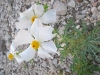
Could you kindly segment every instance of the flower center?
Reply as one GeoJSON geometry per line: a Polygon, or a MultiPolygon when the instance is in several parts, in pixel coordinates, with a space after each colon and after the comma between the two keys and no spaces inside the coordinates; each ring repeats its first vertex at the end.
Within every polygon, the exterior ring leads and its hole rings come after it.
{"type": "Polygon", "coordinates": [[[32,24],[34,21],[37,17],[38,16],[33,16],[31,19],[32,24]]]}
{"type": "Polygon", "coordinates": [[[39,48],[40,44],[37,40],[34,40],[34,42],[33,40],[31,44],[32,48],[34,48],[36,50],[39,48]]]}
{"type": "Polygon", "coordinates": [[[13,60],[14,58],[14,56],[11,52],[9,55],[8,53],[8,58],[9,60],[13,60]]]}

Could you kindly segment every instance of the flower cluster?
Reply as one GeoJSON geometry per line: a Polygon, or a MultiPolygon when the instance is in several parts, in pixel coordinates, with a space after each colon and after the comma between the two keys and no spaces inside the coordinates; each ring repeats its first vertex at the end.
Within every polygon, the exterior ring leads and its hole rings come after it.
{"type": "Polygon", "coordinates": [[[56,34],[52,34],[53,29],[54,30],[51,26],[47,26],[45,25],[44,27],[44,23],[45,24],[55,23],[56,21],[56,11],[53,9],[51,9],[46,12],[44,12],[44,8],[43,5],[39,5],[36,4],[32,5],[29,9],[25,11],[20,13],[20,15],[19,22],[16,23],[15,26],[16,24],[16,29],[20,29],[19,30],[12,43],[10,47],[10,49],[8,53],[7,52],[7,56],[9,60],[13,60],[14,58],[16,59],[18,63],[20,63],[24,61],[28,62],[29,61],[34,58],[34,57],[36,54],[36,52],[38,56],[44,59],[46,58],[50,58],[53,59],[53,57],[49,54],[52,53],[58,53],[57,50],[57,49],[52,39],[54,37],[55,37],[56,34]],[[24,44],[30,44],[29,47],[21,52],[20,51],[17,55],[18,50],[17,52],[16,49],[19,45],[23,45],[24,44]],[[28,30],[25,29],[27,28],[28,30]]]}

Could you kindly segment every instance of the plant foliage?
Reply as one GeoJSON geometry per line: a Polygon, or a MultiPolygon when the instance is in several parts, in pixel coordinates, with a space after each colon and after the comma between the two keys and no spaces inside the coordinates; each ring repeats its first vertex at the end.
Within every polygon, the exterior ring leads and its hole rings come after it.
{"type": "Polygon", "coordinates": [[[73,63],[71,67],[72,71],[72,73],[76,73],[78,75],[93,75],[93,72],[96,71],[100,71],[100,67],[97,66],[97,63],[100,63],[100,27],[98,22],[96,27],[95,25],[94,27],[90,32],[88,29],[86,23],[82,22],[82,30],[76,28],[76,23],[75,25],[74,20],[71,19],[67,21],[67,25],[65,25],[65,28],[63,36],[62,34],[61,36],[58,32],[58,34],[62,39],[61,41],[57,41],[57,36],[55,40],[55,41],[58,49],[62,48],[64,50],[61,50],[61,60],[65,59],[68,54],[71,53],[73,57],[73,63]],[[64,47],[61,47],[62,42],[63,43],[65,43],[64,47]]]}

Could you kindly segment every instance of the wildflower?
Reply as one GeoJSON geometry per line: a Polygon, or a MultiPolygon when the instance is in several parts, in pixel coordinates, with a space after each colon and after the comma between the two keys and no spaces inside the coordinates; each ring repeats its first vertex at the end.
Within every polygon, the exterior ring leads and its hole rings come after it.
{"type": "Polygon", "coordinates": [[[7,52],[7,56],[9,60],[13,60],[15,58],[18,63],[19,63],[23,62],[23,58],[22,60],[19,55],[15,54],[18,52],[14,50],[16,49],[15,48],[13,44],[13,42],[10,47],[10,49],[8,53],[7,52]]]}
{"type": "Polygon", "coordinates": [[[21,57],[23,59],[28,62],[30,60],[35,56],[36,52],[38,53],[38,57],[39,56],[42,58],[51,58],[52,60],[52,56],[48,53],[57,53],[57,49],[54,43],[51,39],[56,35],[54,34],[52,34],[53,28],[51,26],[47,26],[41,27],[43,26],[38,27],[39,24],[42,25],[41,21],[38,19],[36,19],[32,26],[30,30],[30,34],[25,30],[23,30],[23,29],[19,31],[17,35],[15,36],[14,45],[18,46],[19,45],[26,44],[30,43],[30,46],[25,50],[21,53],[19,54],[21,57]]]}
{"type": "Polygon", "coordinates": [[[54,9],[48,10],[45,14],[44,11],[43,5],[37,5],[35,4],[33,5],[27,10],[21,13],[20,14],[20,18],[19,22],[16,23],[16,27],[17,29],[21,29],[30,27],[36,18],[37,18],[41,19],[42,23],[47,24],[51,23],[55,23],[56,21],[56,11],[54,9]]]}

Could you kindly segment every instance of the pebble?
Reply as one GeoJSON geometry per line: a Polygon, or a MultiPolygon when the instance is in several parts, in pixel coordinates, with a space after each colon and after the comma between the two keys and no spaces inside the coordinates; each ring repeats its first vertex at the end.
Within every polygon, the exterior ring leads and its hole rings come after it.
{"type": "Polygon", "coordinates": [[[58,60],[57,59],[53,59],[52,63],[57,67],[57,62],[58,60]]]}
{"type": "Polygon", "coordinates": [[[80,3],[84,1],[82,0],[76,0],[80,3]]]}
{"type": "Polygon", "coordinates": [[[87,7],[86,9],[82,10],[82,14],[85,15],[88,10],[87,11],[87,7]]]}
{"type": "Polygon", "coordinates": [[[76,1],[72,0],[68,3],[68,6],[75,8],[75,2],[76,1]]]}
{"type": "Polygon", "coordinates": [[[99,4],[98,9],[100,12],[100,6],[99,4]]]}
{"type": "Polygon", "coordinates": [[[76,13],[76,19],[81,19],[85,17],[87,15],[77,15],[76,13]]]}
{"type": "Polygon", "coordinates": [[[77,25],[76,28],[79,29],[80,27],[80,25],[77,25]]]}
{"type": "Polygon", "coordinates": [[[59,31],[58,31],[60,35],[64,34],[65,26],[61,26],[63,27],[59,27],[59,31]]]}
{"type": "Polygon", "coordinates": [[[92,15],[93,18],[97,18],[98,14],[99,15],[98,11],[96,7],[92,7],[91,9],[92,15]]]}
{"type": "Polygon", "coordinates": [[[92,7],[91,10],[91,12],[94,13],[92,14],[97,13],[97,8],[96,7],[92,7]]]}
{"type": "Polygon", "coordinates": [[[8,4],[8,6],[7,10],[10,12],[12,12],[12,8],[10,4],[8,4]]]}
{"type": "Polygon", "coordinates": [[[57,9],[56,10],[57,15],[65,15],[67,13],[67,9],[65,5],[63,5],[65,4],[60,1],[55,1],[53,7],[53,9],[57,9]]]}
{"type": "Polygon", "coordinates": [[[93,2],[92,5],[94,7],[96,7],[98,3],[99,2],[93,2]]]}
{"type": "Polygon", "coordinates": [[[91,3],[95,1],[93,0],[89,0],[91,3]]]}

